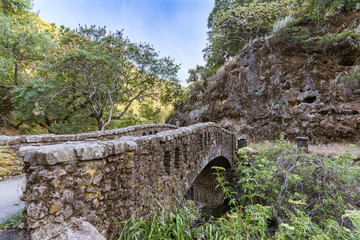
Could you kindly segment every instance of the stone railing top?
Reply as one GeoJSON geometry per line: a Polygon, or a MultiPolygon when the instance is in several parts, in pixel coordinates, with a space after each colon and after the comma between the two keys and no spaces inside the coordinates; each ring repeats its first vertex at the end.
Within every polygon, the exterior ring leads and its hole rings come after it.
{"type": "Polygon", "coordinates": [[[147,124],[145,125],[137,125],[119,129],[101,131],[97,131],[79,134],[72,134],[60,135],[52,134],[32,135],[10,136],[0,136],[0,146],[7,145],[14,145],[24,143],[47,143],[55,142],[78,141],[83,141],[87,140],[92,139],[106,138],[107,136],[111,136],[123,134],[140,130],[143,130],[151,128],[166,128],[177,129],[178,127],[168,124],[147,124]]]}
{"type": "Polygon", "coordinates": [[[214,127],[221,129],[225,133],[234,135],[235,134],[224,129],[220,125],[213,123],[199,123],[188,127],[184,127],[173,130],[169,130],[160,132],[155,135],[151,135],[138,137],[128,136],[122,137],[118,139],[106,141],[95,141],[70,142],[54,145],[47,145],[34,147],[34,146],[22,146],[19,151],[21,156],[24,156],[24,161],[32,165],[55,165],[61,163],[68,163],[74,161],[87,161],[91,160],[102,159],[108,156],[120,154],[125,152],[136,151],[138,147],[145,141],[150,141],[155,144],[167,142],[183,136],[194,134],[207,128],[214,127]]]}

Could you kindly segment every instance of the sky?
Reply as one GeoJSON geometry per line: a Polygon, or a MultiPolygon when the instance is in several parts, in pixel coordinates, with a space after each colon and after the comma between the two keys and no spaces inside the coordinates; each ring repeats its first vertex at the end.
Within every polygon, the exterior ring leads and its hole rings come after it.
{"type": "Polygon", "coordinates": [[[207,40],[207,18],[214,4],[214,0],[34,0],[33,11],[38,12],[42,20],[49,23],[55,23],[58,27],[64,25],[65,27],[76,28],[80,25],[89,25],[106,26],[108,30],[124,30],[124,35],[129,37],[132,42],[145,42],[153,45],[154,49],[159,52],[161,57],[165,57],[169,56],[182,66],[178,74],[181,84],[186,85],[185,80],[188,76],[188,69],[194,68],[197,65],[204,65],[202,50],[205,48],[207,40]]]}

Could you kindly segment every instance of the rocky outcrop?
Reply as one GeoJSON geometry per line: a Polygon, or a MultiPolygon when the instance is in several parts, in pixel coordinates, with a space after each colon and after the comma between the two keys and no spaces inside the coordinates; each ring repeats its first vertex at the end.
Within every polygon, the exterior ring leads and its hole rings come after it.
{"type": "Polygon", "coordinates": [[[183,125],[209,121],[215,122],[240,135],[245,135],[249,138],[257,140],[276,139],[282,131],[290,140],[298,136],[308,136],[313,143],[339,142],[337,141],[356,142],[360,140],[360,69],[359,61],[360,53],[360,38],[344,37],[339,40],[332,40],[327,43],[316,41],[308,42],[298,38],[305,35],[305,29],[310,35],[323,36],[330,33],[340,33],[347,29],[353,29],[360,34],[360,11],[344,13],[330,18],[322,28],[318,28],[317,23],[307,23],[301,22],[292,27],[299,32],[284,30],[270,37],[252,40],[240,53],[237,59],[224,65],[213,77],[207,80],[191,93],[189,99],[176,108],[172,116],[168,120],[169,124],[178,122],[183,125]]]}

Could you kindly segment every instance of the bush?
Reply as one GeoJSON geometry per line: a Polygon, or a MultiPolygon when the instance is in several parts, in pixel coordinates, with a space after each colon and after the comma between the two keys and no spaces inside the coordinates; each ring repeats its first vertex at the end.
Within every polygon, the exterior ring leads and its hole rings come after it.
{"type": "Polygon", "coordinates": [[[222,65],[225,61],[239,53],[246,44],[251,40],[257,37],[261,37],[270,32],[273,28],[274,22],[287,16],[292,14],[294,11],[294,0],[276,1],[260,1],[256,0],[237,5],[233,5],[231,8],[217,12],[215,20],[211,30],[208,32],[208,36],[209,43],[206,49],[204,49],[205,57],[207,61],[207,66],[210,70],[214,68],[216,69],[222,65]]]}
{"type": "Polygon", "coordinates": [[[236,170],[237,174],[236,187],[239,193],[239,202],[243,205],[259,204],[271,207],[275,221],[281,223],[277,235],[283,232],[297,239],[307,237],[325,235],[333,239],[332,234],[339,235],[344,234],[350,238],[352,233],[359,237],[358,233],[346,229],[353,229],[353,224],[349,221],[343,221],[346,211],[358,211],[359,187],[360,177],[359,166],[354,163],[354,157],[349,152],[343,155],[323,156],[303,153],[289,145],[279,142],[275,144],[268,143],[266,148],[258,149],[259,153],[251,158],[243,154],[244,163],[237,166],[236,170]]]}
{"type": "Polygon", "coordinates": [[[360,178],[359,166],[354,163],[354,158],[350,152],[343,155],[325,156],[306,154],[280,140],[275,143],[268,142],[260,148],[254,148],[259,152],[255,156],[249,147],[238,152],[242,161],[237,163],[235,176],[230,183],[225,180],[223,168],[214,166],[216,179],[226,201],[232,207],[230,211],[220,218],[203,221],[192,206],[183,203],[182,207],[174,209],[172,214],[166,216],[162,207],[154,211],[154,217],[151,221],[141,220],[130,220],[125,222],[120,239],[219,239],[226,240],[249,239],[315,239],[319,240],[332,239],[360,239],[360,212],[359,208],[360,178]],[[251,156],[246,153],[251,152],[251,156]]]}

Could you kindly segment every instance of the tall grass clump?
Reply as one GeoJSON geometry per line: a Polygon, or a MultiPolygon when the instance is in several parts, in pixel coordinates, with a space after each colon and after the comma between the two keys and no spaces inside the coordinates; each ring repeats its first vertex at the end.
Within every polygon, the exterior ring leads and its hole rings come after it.
{"type": "Polygon", "coordinates": [[[185,202],[186,201],[179,202],[181,206],[173,208],[170,214],[168,214],[163,206],[156,200],[157,206],[151,206],[153,215],[151,220],[137,219],[130,219],[120,223],[122,226],[120,233],[119,240],[140,240],[177,239],[175,240],[193,239],[191,229],[197,219],[199,219],[199,216],[191,201],[185,202]]]}
{"type": "Polygon", "coordinates": [[[273,25],[273,33],[275,33],[287,27],[289,23],[290,24],[293,20],[293,16],[291,15],[289,15],[281,19],[276,21],[273,25]]]}

